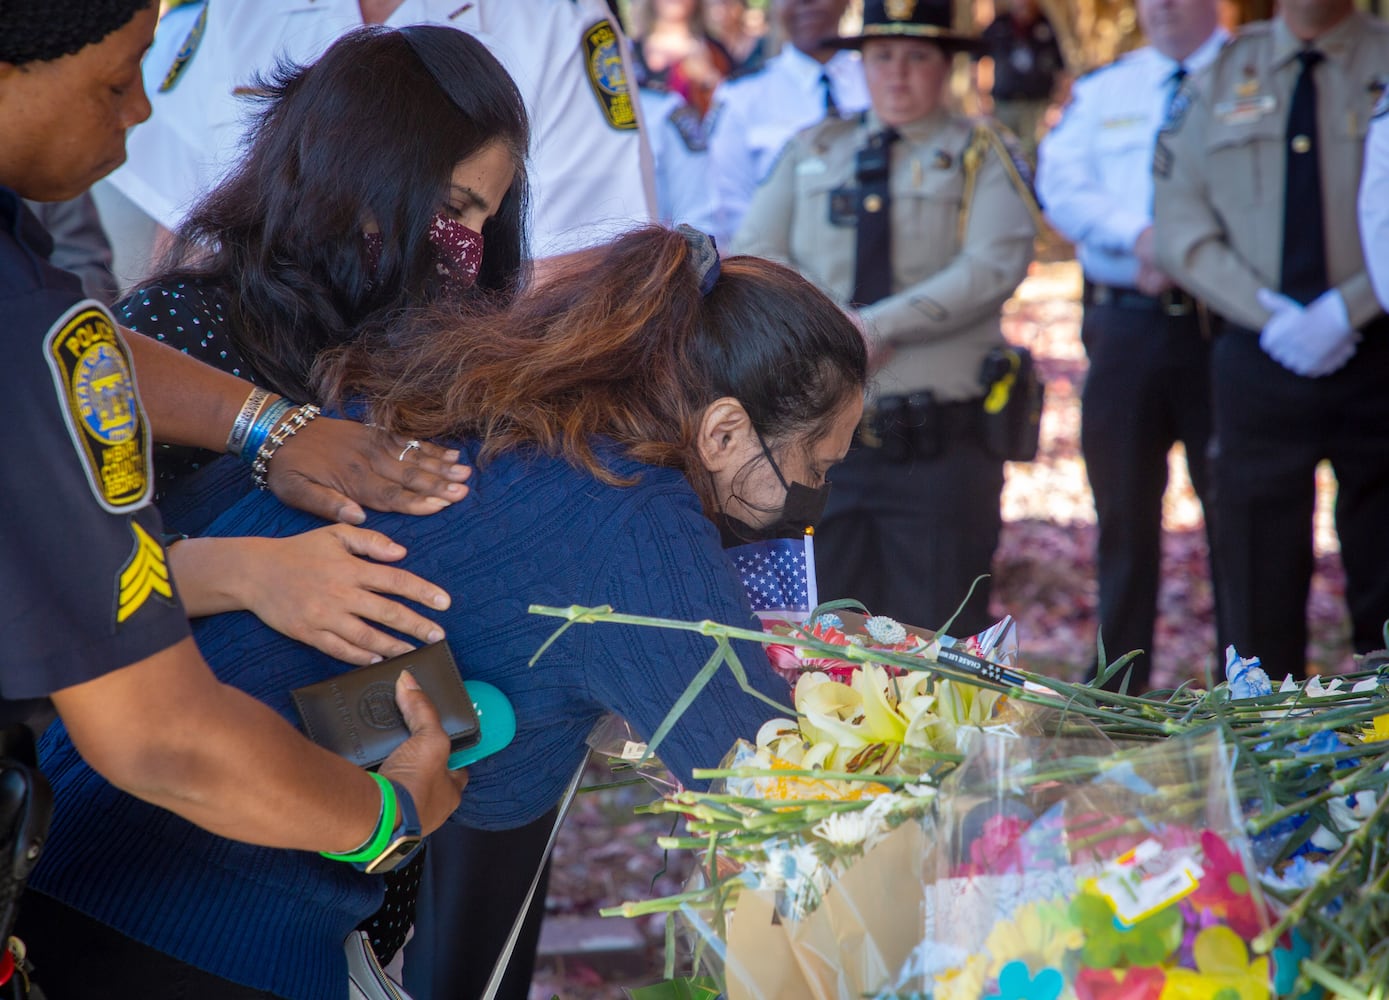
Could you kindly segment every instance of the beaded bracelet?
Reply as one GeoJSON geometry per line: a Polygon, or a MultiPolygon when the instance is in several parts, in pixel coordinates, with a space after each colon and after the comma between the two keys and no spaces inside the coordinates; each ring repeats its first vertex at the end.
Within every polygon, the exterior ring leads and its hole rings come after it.
{"type": "Polygon", "coordinates": [[[276,429],[270,433],[265,443],[259,447],[252,465],[252,478],[255,485],[262,490],[268,489],[268,464],[280,447],[290,438],[319,415],[321,410],[315,404],[303,404],[297,408],[292,416],[276,429]]]}
{"type": "Polygon", "coordinates": [[[395,826],[398,807],[398,801],[395,787],[388,779],[376,772],[368,772],[378,786],[382,796],[382,804],[376,827],[364,843],[352,851],[340,853],[320,852],[322,856],[331,860],[354,864],[372,861],[384,851],[391,841],[391,836],[395,826]]]}
{"type": "Polygon", "coordinates": [[[243,453],[247,440],[257,417],[261,412],[271,395],[269,391],[261,387],[254,387],[245,400],[234,422],[227,438],[225,452],[240,457],[243,453]]]}
{"type": "Polygon", "coordinates": [[[247,436],[241,455],[244,460],[253,462],[271,434],[295,407],[293,403],[282,398],[277,398],[266,406],[258,415],[247,436]]]}

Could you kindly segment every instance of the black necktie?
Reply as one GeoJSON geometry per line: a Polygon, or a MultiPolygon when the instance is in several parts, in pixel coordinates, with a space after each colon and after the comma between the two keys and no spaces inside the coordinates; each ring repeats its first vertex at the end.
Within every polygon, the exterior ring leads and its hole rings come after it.
{"type": "Polygon", "coordinates": [[[891,231],[889,181],[892,144],[900,137],[895,129],[888,128],[873,135],[866,146],[856,153],[857,209],[857,227],[853,305],[869,305],[892,293],[891,231]]]}
{"type": "Polygon", "coordinates": [[[1317,91],[1313,70],[1325,58],[1321,52],[1309,49],[1298,53],[1301,70],[1292,93],[1286,127],[1286,169],[1282,258],[1280,287],[1283,294],[1305,305],[1326,291],[1328,285],[1325,256],[1325,242],[1318,141],[1317,91]]]}
{"type": "Polygon", "coordinates": [[[839,111],[833,93],[833,88],[831,79],[827,72],[822,70],[819,79],[823,92],[825,117],[839,117],[839,111]]]}

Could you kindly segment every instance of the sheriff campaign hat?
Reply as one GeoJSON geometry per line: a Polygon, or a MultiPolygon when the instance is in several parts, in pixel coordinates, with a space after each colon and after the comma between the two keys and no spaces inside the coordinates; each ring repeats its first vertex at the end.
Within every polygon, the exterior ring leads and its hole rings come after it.
{"type": "Polygon", "coordinates": [[[954,30],[951,0],[865,0],[862,29],[858,35],[841,36],[825,40],[822,44],[827,47],[860,49],[865,41],[876,39],[912,38],[935,43],[948,52],[961,51],[974,51],[980,42],[976,36],[954,30]]]}

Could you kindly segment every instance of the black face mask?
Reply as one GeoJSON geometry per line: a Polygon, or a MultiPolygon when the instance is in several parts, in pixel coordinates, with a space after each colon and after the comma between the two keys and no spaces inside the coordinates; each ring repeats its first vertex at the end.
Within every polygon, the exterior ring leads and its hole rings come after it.
{"type": "Polygon", "coordinates": [[[720,531],[723,547],[728,548],[773,538],[799,538],[818,523],[827,503],[830,487],[828,482],[817,488],[812,488],[798,482],[788,483],[759,432],[758,439],[764,453],[780,484],[786,489],[786,499],[779,516],[765,526],[754,526],[723,512],[717,513],[713,519],[720,531]]]}

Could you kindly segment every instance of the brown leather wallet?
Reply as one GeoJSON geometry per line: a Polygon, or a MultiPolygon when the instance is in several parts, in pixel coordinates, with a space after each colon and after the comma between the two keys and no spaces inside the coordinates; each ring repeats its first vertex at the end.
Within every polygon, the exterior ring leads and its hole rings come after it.
{"type": "Polygon", "coordinates": [[[314,742],[367,769],[375,770],[410,734],[395,701],[395,683],[402,670],[408,669],[436,707],[453,753],[476,745],[481,735],[478,717],[447,642],[441,641],[372,665],[355,669],[330,679],[291,691],[307,736],[314,742]]]}

